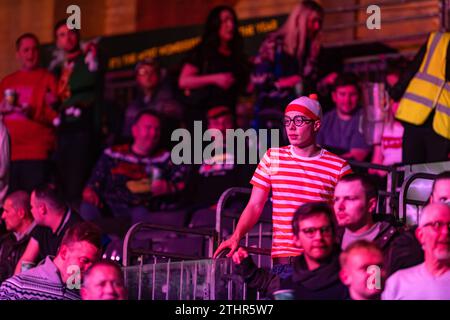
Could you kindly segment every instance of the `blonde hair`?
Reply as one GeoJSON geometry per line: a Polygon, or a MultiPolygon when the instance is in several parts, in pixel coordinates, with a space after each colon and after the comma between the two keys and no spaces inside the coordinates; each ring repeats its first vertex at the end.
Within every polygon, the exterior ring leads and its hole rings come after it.
{"type": "MultiPolygon", "coordinates": [[[[303,1],[295,6],[295,7],[281,28],[274,33],[278,36],[282,36],[283,40],[284,51],[290,55],[296,57],[299,62],[302,58],[306,49],[306,44],[308,35],[307,25],[308,19],[313,13],[317,13],[323,18],[323,9],[315,1],[303,1]]],[[[319,32],[311,41],[310,51],[308,55],[308,61],[316,61],[320,50],[321,37],[319,32]]]]}

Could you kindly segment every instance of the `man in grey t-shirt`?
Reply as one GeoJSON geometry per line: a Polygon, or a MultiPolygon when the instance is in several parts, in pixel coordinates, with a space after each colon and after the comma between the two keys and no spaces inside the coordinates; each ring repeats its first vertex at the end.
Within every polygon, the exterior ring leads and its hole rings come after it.
{"type": "Polygon", "coordinates": [[[351,159],[359,161],[363,161],[369,154],[371,147],[366,143],[363,135],[359,130],[359,125],[362,114],[361,109],[358,109],[359,92],[357,76],[351,74],[340,74],[335,82],[335,87],[332,93],[332,98],[336,108],[324,115],[321,128],[318,134],[317,139],[318,144],[327,149],[339,155],[345,159],[351,159]]]}
{"type": "Polygon", "coordinates": [[[382,295],[382,300],[450,300],[450,206],[443,203],[435,203],[427,206],[423,211],[420,219],[419,226],[416,231],[416,235],[424,250],[425,254],[425,262],[414,267],[399,271],[392,275],[387,281],[385,289],[382,295]]]}

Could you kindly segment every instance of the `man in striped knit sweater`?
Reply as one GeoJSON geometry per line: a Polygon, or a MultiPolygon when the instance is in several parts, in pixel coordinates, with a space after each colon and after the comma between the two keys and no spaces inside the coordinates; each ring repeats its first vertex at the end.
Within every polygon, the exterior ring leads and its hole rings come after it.
{"type": "Polygon", "coordinates": [[[69,228],[65,234],[57,254],[55,258],[47,256],[43,264],[12,277],[3,282],[0,288],[0,300],[80,300],[79,290],[81,286],[81,277],[93,263],[99,260],[101,253],[101,233],[97,226],[89,222],[81,222],[69,228]]]}
{"type": "Polygon", "coordinates": [[[235,231],[230,238],[222,243],[214,254],[214,258],[222,251],[227,248],[231,250],[227,256],[231,257],[238,247],[240,239],[257,223],[270,193],[272,191],[273,210],[272,214],[273,226],[272,246],[273,272],[284,278],[289,276],[292,272],[291,262],[293,257],[300,255],[302,251],[294,245],[292,226],[292,220],[295,212],[303,203],[322,201],[331,202],[335,186],[340,178],[352,171],[347,162],[334,154],[316,145],[316,138],[321,125],[322,111],[320,105],[314,97],[307,98],[303,96],[291,102],[287,107],[285,111],[284,125],[291,145],[279,148],[272,148],[267,151],[257,168],[251,181],[253,187],[250,199],[242,214],[235,231]]]}

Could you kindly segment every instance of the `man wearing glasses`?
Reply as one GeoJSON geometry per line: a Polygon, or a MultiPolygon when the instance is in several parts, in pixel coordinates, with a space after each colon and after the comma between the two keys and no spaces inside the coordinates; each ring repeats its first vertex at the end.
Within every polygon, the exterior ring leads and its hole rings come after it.
{"type": "Polygon", "coordinates": [[[214,254],[214,258],[223,250],[227,248],[231,250],[227,256],[231,257],[238,247],[240,239],[255,225],[261,215],[264,206],[269,196],[269,192],[272,191],[273,213],[272,257],[274,266],[272,272],[284,278],[289,276],[292,272],[292,259],[302,253],[302,249],[295,245],[292,227],[292,219],[296,210],[305,203],[321,201],[331,202],[334,189],[339,179],[352,171],[350,166],[341,158],[316,145],[316,137],[320,127],[322,113],[320,104],[316,100],[303,96],[291,102],[285,110],[284,126],[291,145],[279,148],[272,148],[268,150],[259,164],[251,181],[253,187],[250,199],[240,218],[235,231],[230,238],[222,243],[214,254]]]}
{"type": "Polygon", "coordinates": [[[387,281],[385,290],[382,295],[382,300],[450,300],[450,206],[444,203],[434,203],[425,207],[420,219],[419,226],[416,231],[416,236],[421,244],[425,254],[425,262],[416,266],[407,269],[401,270],[391,276],[387,281]]]}
{"type": "Polygon", "coordinates": [[[278,276],[261,269],[257,269],[252,259],[248,257],[248,253],[242,247],[233,255],[233,261],[240,266],[241,273],[250,288],[256,288],[262,293],[277,299],[289,292],[289,299],[302,300],[344,300],[350,298],[347,287],[342,283],[339,277],[340,266],[339,261],[339,248],[336,241],[332,209],[326,202],[316,202],[302,205],[295,213],[292,223],[292,227],[294,231],[294,241],[295,246],[304,250],[304,254],[295,258],[293,262],[293,275],[286,279],[282,279],[278,276]]]}

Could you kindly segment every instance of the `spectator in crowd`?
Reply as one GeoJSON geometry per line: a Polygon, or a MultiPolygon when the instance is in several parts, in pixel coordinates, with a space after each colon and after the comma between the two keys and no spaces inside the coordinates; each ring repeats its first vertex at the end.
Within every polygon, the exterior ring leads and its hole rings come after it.
{"type": "Polygon", "coordinates": [[[384,285],[385,275],[383,260],[383,254],[380,248],[375,244],[366,240],[358,240],[349,245],[340,255],[341,270],[339,274],[341,280],[349,289],[350,296],[352,300],[379,300],[381,297],[382,289],[384,285]]]}
{"type": "Polygon", "coordinates": [[[433,184],[432,191],[430,198],[430,203],[433,203],[442,202],[450,204],[450,171],[446,171],[441,173],[436,176],[433,184]]]}
{"type": "MultiPolygon", "coordinates": [[[[387,166],[391,166],[395,164],[402,164],[402,149],[404,129],[400,122],[394,118],[398,108],[398,103],[391,99],[389,101],[389,109],[386,115],[385,121],[384,121],[380,144],[374,145],[372,159],[371,163],[387,166]]],[[[387,87],[393,87],[398,82],[400,70],[396,69],[391,69],[387,71],[386,80],[387,87]]],[[[386,177],[388,172],[383,170],[369,169],[369,173],[378,175],[381,177],[386,177]]]]}
{"type": "Polygon", "coordinates": [[[123,134],[126,138],[131,136],[131,126],[136,116],[140,111],[148,108],[155,111],[164,116],[181,120],[182,116],[181,111],[181,107],[175,100],[170,87],[164,80],[161,68],[158,62],[152,59],[147,59],[138,63],[136,67],[136,80],[138,87],[138,91],[136,99],[126,108],[125,121],[123,130],[123,134]]]}
{"type": "Polygon", "coordinates": [[[72,206],[78,207],[84,185],[95,160],[95,151],[99,140],[100,130],[100,112],[98,92],[99,74],[96,61],[95,46],[89,46],[88,52],[83,52],[80,45],[80,34],[78,29],[69,30],[65,19],[56,24],[54,29],[57,47],[64,51],[65,57],[63,65],[55,69],[58,80],[58,96],[62,103],[59,114],[58,139],[56,159],[59,181],[66,201],[72,206]]]}
{"type": "Polygon", "coordinates": [[[332,97],[336,107],[331,111],[324,115],[321,128],[318,135],[317,141],[319,145],[330,150],[345,159],[363,161],[368,155],[371,150],[369,145],[365,142],[363,134],[359,130],[359,125],[362,114],[362,109],[358,107],[359,95],[360,97],[358,80],[354,74],[346,74],[341,74],[337,77],[332,97]]]}
{"type": "Polygon", "coordinates": [[[20,258],[24,252],[30,238],[31,233],[35,227],[35,224],[31,212],[29,195],[23,191],[16,191],[8,196],[5,201],[4,210],[1,216],[5,223],[8,233],[4,235],[0,238],[0,283],[14,275],[15,268],[20,258]]]}
{"type": "Polygon", "coordinates": [[[386,221],[374,222],[374,212],[376,208],[377,198],[377,193],[375,185],[369,177],[361,174],[352,174],[344,177],[338,182],[334,192],[334,210],[337,222],[339,227],[338,234],[341,244],[341,248],[345,250],[354,242],[358,240],[365,240],[375,242],[383,252],[385,259],[385,267],[388,274],[391,274],[399,269],[406,268],[424,261],[419,245],[410,231],[401,229],[386,221]]]}
{"type": "Polygon", "coordinates": [[[48,256],[55,256],[65,233],[68,228],[81,221],[80,217],[68,207],[54,188],[50,186],[43,186],[36,189],[32,192],[30,201],[32,214],[37,226],[33,231],[27,246],[15,269],[15,274],[21,273],[22,262],[29,264],[38,262],[44,259],[48,256]]]}
{"type": "Polygon", "coordinates": [[[14,276],[4,281],[0,288],[0,300],[80,300],[79,291],[83,275],[89,267],[99,259],[101,255],[101,234],[99,229],[91,223],[87,222],[83,222],[74,225],[67,229],[55,258],[47,257],[44,263],[36,267],[14,276]]]}
{"type": "Polygon", "coordinates": [[[295,246],[303,249],[303,254],[293,259],[293,274],[286,279],[282,279],[278,276],[270,273],[263,269],[258,269],[243,247],[233,254],[233,261],[240,266],[244,278],[250,288],[256,288],[265,295],[276,297],[277,290],[292,290],[294,300],[344,300],[349,298],[348,290],[339,278],[339,248],[335,241],[335,232],[332,209],[324,202],[304,204],[297,210],[292,221],[292,226],[295,234],[294,239],[295,246]]]}
{"type": "Polygon", "coordinates": [[[426,206],[421,215],[419,225],[416,231],[416,235],[422,246],[425,256],[425,262],[410,268],[398,271],[389,278],[386,283],[386,287],[382,295],[382,300],[450,300],[450,206],[443,203],[436,203],[426,206]]]}
{"type": "MultiPolygon", "coordinates": [[[[188,183],[186,193],[188,195],[190,206],[194,207],[196,211],[192,219],[192,225],[207,227],[205,226],[215,227],[215,211],[216,205],[222,193],[229,188],[234,187],[250,187],[249,183],[254,167],[247,162],[249,149],[247,145],[243,146],[245,150],[238,150],[238,144],[236,144],[234,150],[226,150],[226,131],[235,128],[233,115],[229,108],[222,106],[218,106],[209,110],[207,114],[208,130],[219,130],[222,140],[218,137],[214,137],[214,143],[220,153],[212,155],[212,158],[203,159],[203,163],[199,165],[195,165],[188,183]],[[244,156],[245,158],[245,163],[238,162],[238,158],[244,156]]],[[[256,145],[252,152],[258,152],[256,145]]]]}
{"type": "Polygon", "coordinates": [[[318,60],[321,46],[320,33],[322,26],[324,13],[322,7],[314,1],[301,1],[291,12],[285,23],[276,31],[268,35],[262,44],[255,59],[255,66],[251,76],[252,85],[255,87],[258,97],[256,104],[258,109],[271,108],[278,108],[285,105],[290,101],[303,94],[309,94],[315,92],[315,85],[318,79],[318,60]]]}
{"type": "Polygon", "coordinates": [[[450,101],[450,90],[448,86],[450,79],[450,48],[449,44],[450,38],[450,32],[432,32],[428,38],[427,43],[422,46],[412,62],[403,73],[398,84],[389,90],[390,96],[396,101],[400,101],[396,117],[402,124],[404,129],[403,152],[402,156],[404,164],[409,164],[445,161],[449,159],[450,145],[450,107],[448,101],[450,101]]]}
{"type": "Polygon", "coordinates": [[[186,166],[175,166],[171,161],[171,153],[159,147],[160,139],[161,123],[159,115],[153,111],[147,109],[140,112],[136,117],[132,128],[133,142],[129,144],[116,146],[106,149],[96,165],[83,193],[83,201],[80,212],[84,219],[91,221],[102,218],[102,206],[115,218],[130,218],[148,216],[150,211],[160,211],[172,209],[176,204],[179,193],[184,189],[187,170],[186,166]]]}
{"type": "Polygon", "coordinates": [[[56,101],[56,80],[52,74],[39,66],[39,41],[37,37],[29,32],[20,36],[16,42],[16,53],[21,69],[5,77],[0,84],[0,113],[3,113],[4,123],[9,132],[11,140],[10,191],[24,190],[30,192],[36,187],[49,181],[51,177],[51,167],[49,163],[50,156],[54,149],[56,139],[54,130],[53,121],[58,115],[51,107],[56,101]]]}
{"type": "Polygon", "coordinates": [[[238,22],[235,11],[231,7],[225,6],[218,6],[211,10],[208,16],[200,44],[193,49],[183,66],[178,81],[179,87],[184,93],[185,113],[188,118],[188,128],[193,120],[204,120],[207,110],[212,107],[222,105],[230,107],[234,115],[239,94],[246,91],[250,70],[249,62],[244,52],[243,39],[238,29],[238,22]]]}
{"type": "Polygon", "coordinates": [[[0,210],[3,205],[4,198],[5,198],[8,190],[9,182],[10,153],[10,148],[9,137],[8,132],[2,121],[2,117],[0,114],[0,210]]]}
{"type": "Polygon", "coordinates": [[[82,286],[80,291],[82,300],[127,300],[127,291],[124,285],[124,278],[120,266],[114,262],[109,260],[103,260],[93,264],[84,274],[82,286]]]}
{"type": "Polygon", "coordinates": [[[237,248],[240,240],[256,223],[261,215],[264,206],[272,189],[273,214],[272,212],[273,226],[272,255],[274,265],[273,272],[280,274],[284,277],[292,272],[291,258],[301,254],[301,249],[295,246],[292,228],[292,218],[296,210],[303,204],[316,201],[331,201],[335,185],[345,175],[351,172],[349,165],[341,158],[316,145],[316,137],[321,125],[321,106],[317,101],[307,97],[300,97],[289,104],[285,111],[284,125],[290,142],[289,146],[278,148],[272,148],[267,151],[257,168],[251,182],[253,186],[250,199],[240,218],[235,231],[230,238],[222,243],[217,250],[214,256],[226,248],[232,249],[228,255],[232,255],[237,248]]]}

